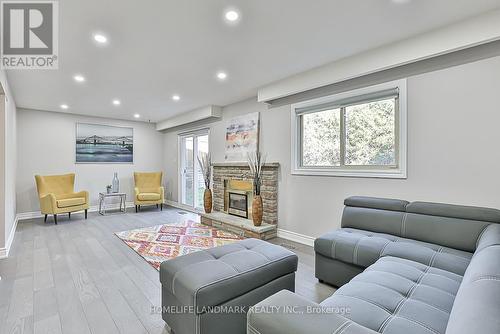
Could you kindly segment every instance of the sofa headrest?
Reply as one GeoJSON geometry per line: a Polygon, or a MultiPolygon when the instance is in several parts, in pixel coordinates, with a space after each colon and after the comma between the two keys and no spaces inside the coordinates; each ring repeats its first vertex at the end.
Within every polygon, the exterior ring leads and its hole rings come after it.
{"type": "Polygon", "coordinates": [[[425,202],[412,202],[406,206],[406,211],[410,213],[453,218],[471,220],[489,222],[500,223],[500,210],[489,208],[456,205],[425,202]]]}
{"type": "Polygon", "coordinates": [[[368,208],[385,210],[405,212],[406,210],[406,206],[410,203],[404,200],[392,199],[380,198],[360,196],[352,196],[345,199],[344,203],[346,206],[368,208]]]}

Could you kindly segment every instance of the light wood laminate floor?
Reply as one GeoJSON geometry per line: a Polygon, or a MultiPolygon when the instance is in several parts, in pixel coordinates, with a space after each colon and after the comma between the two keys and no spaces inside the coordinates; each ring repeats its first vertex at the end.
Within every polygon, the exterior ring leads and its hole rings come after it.
{"type": "MultiPolygon", "coordinates": [[[[14,241],[9,258],[0,260],[0,333],[45,333],[49,334],[66,333],[76,334],[85,333],[102,334],[123,333],[168,333],[160,314],[152,313],[152,306],[161,306],[159,273],[113,234],[115,232],[156,225],[187,219],[199,220],[197,214],[187,213],[177,208],[167,207],[161,212],[152,206],[137,214],[130,209],[128,213],[103,216],[90,212],[88,220],[83,220],[83,214],[73,214],[70,221],[66,215],[59,216],[59,225],[54,225],[51,217],[45,225],[42,218],[20,221],[17,228],[14,241]]],[[[284,245],[299,255],[299,265],[296,281],[296,293],[318,302],[331,295],[335,288],[319,283],[314,276],[314,256],[312,248],[281,239],[273,239],[273,243],[284,245]]]]}

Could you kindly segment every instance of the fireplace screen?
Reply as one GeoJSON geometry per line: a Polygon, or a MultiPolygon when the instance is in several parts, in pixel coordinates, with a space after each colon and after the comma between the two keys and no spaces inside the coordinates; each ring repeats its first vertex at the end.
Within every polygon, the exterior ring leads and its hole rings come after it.
{"type": "Polygon", "coordinates": [[[229,192],[228,211],[228,213],[237,216],[248,218],[248,198],[246,194],[237,193],[231,192],[229,192]]]}

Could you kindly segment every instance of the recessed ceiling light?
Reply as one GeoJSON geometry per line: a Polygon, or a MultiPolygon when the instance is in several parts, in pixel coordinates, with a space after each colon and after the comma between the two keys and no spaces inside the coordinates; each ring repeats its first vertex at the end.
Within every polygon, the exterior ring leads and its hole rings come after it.
{"type": "Polygon", "coordinates": [[[134,114],[134,118],[140,118],[140,114],[134,114]]]}
{"type": "Polygon", "coordinates": [[[178,95],[173,95],[172,98],[172,100],[177,101],[181,100],[180,99],[180,96],[178,95]]]}
{"type": "Polygon", "coordinates": [[[218,72],[217,74],[217,78],[220,80],[225,80],[227,78],[227,74],[224,72],[218,72]]]}
{"type": "Polygon", "coordinates": [[[410,0],[392,0],[393,3],[400,4],[406,4],[412,1],[410,0]]]}
{"type": "Polygon", "coordinates": [[[83,82],[85,81],[85,77],[81,76],[83,75],[78,74],[73,77],[75,81],[79,82],[83,82]]]}
{"type": "Polygon", "coordinates": [[[230,22],[234,22],[238,21],[239,17],[240,17],[239,13],[235,10],[229,10],[227,11],[226,11],[224,16],[226,20],[230,22]]]}
{"type": "Polygon", "coordinates": [[[94,36],[93,37],[95,41],[101,44],[103,44],[107,43],[107,37],[101,34],[94,34],[94,36]]]}
{"type": "Polygon", "coordinates": [[[112,101],[113,105],[118,106],[121,104],[121,101],[117,99],[116,99],[112,101]]]}
{"type": "Polygon", "coordinates": [[[69,108],[70,107],[66,104],[61,104],[60,107],[61,109],[65,109],[65,110],[69,108]]]}

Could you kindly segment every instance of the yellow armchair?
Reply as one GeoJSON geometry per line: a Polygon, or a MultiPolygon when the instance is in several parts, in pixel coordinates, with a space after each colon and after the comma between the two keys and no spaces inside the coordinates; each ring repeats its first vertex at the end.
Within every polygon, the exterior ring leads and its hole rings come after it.
{"type": "Polygon", "coordinates": [[[134,175],[135,189],[135,193],[134,200],[136,212],[140,210],[141,205],[153,205],[160,206],[160,210],[164,209],[163,208],[164,198],[164,188],[162,185],[162,172],[147,173],[139,172],[135,172],[134,175]]]}
{"type": "Polygon", "coordinates": [[[75,174],[70,174],[45,176],[35,175],[35,179],[39,198],[41,211],[45,216],[44,220],[47,221],[48,214],[54,215],[54,221],[57,225],[57,214],[68,213],[70,219],[71,218],[71,212],[73,212],[85,210],[85,218],[86,220],[89,206],[89,193],[86,191],[74,192],[74,186],[75,174]]]}

